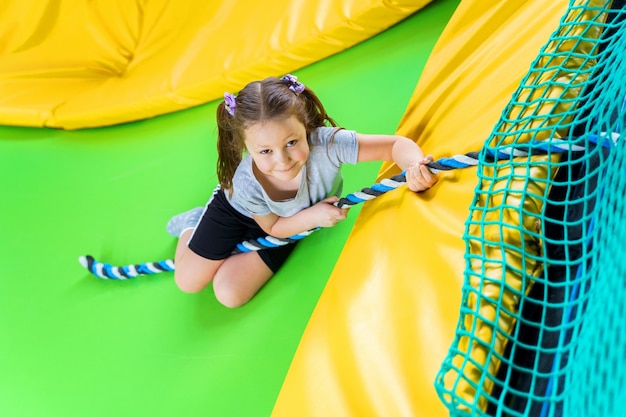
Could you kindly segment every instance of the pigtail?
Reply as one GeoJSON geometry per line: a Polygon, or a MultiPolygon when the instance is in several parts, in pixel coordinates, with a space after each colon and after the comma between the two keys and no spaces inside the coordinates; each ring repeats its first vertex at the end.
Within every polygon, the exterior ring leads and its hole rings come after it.
{"type": "Polygon", "coordinates": [[[329,125],[335,127],[337,126],[336,121],[328,115],[323,105],[318,97],[310,88],[306,87],[300,94],[300,97],[303,101],[305,105],[305,111],[309,120],[307,124],[318,127],[329,125]]]}
{"type": "Polygon", "coordinates": [[[239,129],[235,129],[233,117],[230,114],[224,102],[222,102],[218,105],[216,117],[217,116],[218,137],[217,144],[218,155],[217,168],[217,174],[220,185],[223,190],[230,190],[232,193],[232,180],[236,170],[242,159],[242,147],[239,129]]]}
{"type": "Polygon", "coordinates": [[[328,115],[321,101],[313,91],[307,87],[300,93],[299,97],[304,104],[305,108],[305,113],[309,120],[304,124],[313,128],[325,126],[330,126],[335,127],[330,137],[329,146],[332,147],[336,133],[344,128],[339,127],[335,120],[328,115]]]}

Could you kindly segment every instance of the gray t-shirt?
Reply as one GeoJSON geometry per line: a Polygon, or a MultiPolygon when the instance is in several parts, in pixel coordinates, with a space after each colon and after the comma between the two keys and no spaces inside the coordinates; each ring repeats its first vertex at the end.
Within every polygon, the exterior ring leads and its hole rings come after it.
{"type": "Polygon", "coordinates": [[[346,130],[333,127],[320,127],[311,132],[310,143],[310,154],[302,172],[302,179],[296,196],[292,199],[277,201],[270,199],[254,175],[252,167],[253,160],[249,154],[245,156],[237,169],[233,178],[233,192],[231,198],[226,191],[227,199],[236,210],[248,217],[255,215],[262,216],[273,213],[281,217],[289,217],[306,208],[330,196],[335,196],[339,197],[342,191],[343,181],[341,173],[341,165],[345,163],[356,164],[358,156],[358,144],[355,131],[346,130]]]}

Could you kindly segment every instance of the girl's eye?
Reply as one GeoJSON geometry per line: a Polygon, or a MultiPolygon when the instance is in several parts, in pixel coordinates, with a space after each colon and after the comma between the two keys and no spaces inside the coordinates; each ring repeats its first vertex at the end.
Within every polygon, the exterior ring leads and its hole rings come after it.
{"type": "Polygon", "coordinates": [[[287,147],[290,147],[295,146],[298,141],[296,140],[292,140],[287,143],[287,147]]]}
{"type": "Polygon", "coordinates": [[[259,152],[259,153],[263,155],[266,155],[270,153],[271,151],[268,149],[266,149],[259,152]]]}

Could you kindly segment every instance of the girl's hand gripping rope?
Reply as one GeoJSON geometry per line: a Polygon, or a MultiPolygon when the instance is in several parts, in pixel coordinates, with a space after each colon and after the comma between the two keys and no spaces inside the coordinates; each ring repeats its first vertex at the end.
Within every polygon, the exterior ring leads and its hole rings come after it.
{"type": "Polygon", "coordinates": [[[438,176],[432,173],[429,169],[427,165],[434,161],[432,155],[428,155],[422,160],[416,163],[413,163],[408,166],[405,173],[407,185],[411,191],[418,192],[426,190],[432,187],[438,180],[438,176]]]}
{"type": "Polygon", "coordinates": [[[349,208],[339,208],[336,204],[340,199],[336,197],[330,197],[317,203],[308,209],[310,214],[315,217],[314,223],[319,227],[332,227],[346,218],[349,210],[349,208]]]}

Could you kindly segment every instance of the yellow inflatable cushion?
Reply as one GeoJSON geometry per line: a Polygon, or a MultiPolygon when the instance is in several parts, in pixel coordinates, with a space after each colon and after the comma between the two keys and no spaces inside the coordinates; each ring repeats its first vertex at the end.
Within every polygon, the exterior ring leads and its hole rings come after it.
{"type": "Polygon", "coordinates": [[[196,0],[181,2],[165,0],[92,0],[52,0],[42,3],[36,0],[4,0],[0,5],[0,124],[72,129],[116,124],[145,118],[198,105],[218,98],[226,91],[238,90],[250,80],[292,71],[345,49],[380,32],[428,4],[432,0],[277,0],[269,2],[254,0],[211,2],[196,0]]]}

